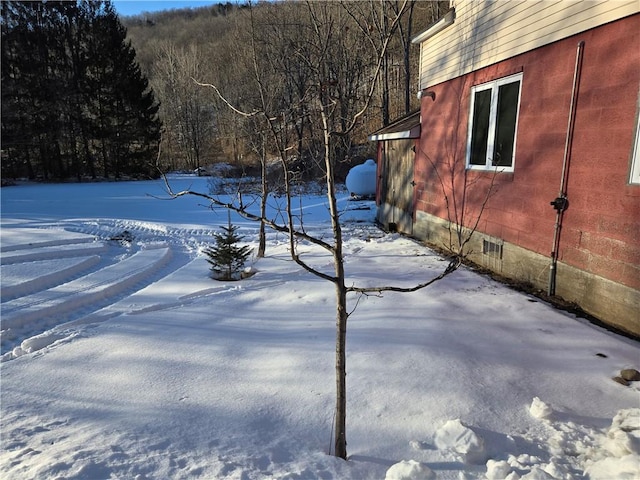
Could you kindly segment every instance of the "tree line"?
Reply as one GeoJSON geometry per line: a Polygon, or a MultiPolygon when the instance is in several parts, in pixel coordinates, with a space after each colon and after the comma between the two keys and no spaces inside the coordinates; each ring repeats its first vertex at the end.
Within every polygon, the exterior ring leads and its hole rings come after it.
{"type": "Polygon", "coordinates": [[[11,178],[26,177],[33,179],[53,180],[73,178],[82,179],[135,177],[154,174],[161,124],[158,114],[159,104],[136,60],[136,52],[126,37],[127,32],[109,1],[82,0],[74,2],[54,1],[4,1],[1,8],[2,114],[2,176],[11,178]]]}
{"type": "Polygon", "coordinates": [[[78,179],[156,176],[158,172],[183,169],[201,171],[201,167],[222,161],[246,167],[279,156],[273,138],[255,118],[235,115],[213,91],[198,84],[215,85],[223,96],[245,112],[262,104],[254,80],[256,67],[268,93],[269,110],[279,112],[278,130],[287,141],[291,170],[300,176],[315,177],[323,174],[323,141],[319,118],[306,100],[319,79],[342,123],[362,107],[369,91],[374,93],[358,123],[332,142],[338,178],[344,177],[352,161],[374,153],[366,135],[419,106],[411,87],[415,80],[419,52],[409,42],[418,31],[438,19],[449,3],[389,0],[322,2],[265,2],[238,4],[224,3],[196,9],[173,10],[119,18],[109,0],[45,1],[11,1],[2,2],[2,178],[78,179]],[[311,14],[321,6],[341,30],[325,47],[333,60],[325,72],[317,72],[309,61],[318,24],[311,14]],[[381,57],[380,75],[374,75],[381,57]],[[399,22],[390,22],[400,14],[399,22]]]}
{"type": "Polygon", "coordinates": [[[348,172],[349,159],[373,154],[376,148],[367,141],[368,134],[417,108],[419,104],[412,87],[417,80],[418,49],[410,43],[411,36],[438,19],[449,3],[390,0],[361,0],[328,2],[265,2],[238,4],[220,4],[196,9],[149,13],[123,19],[141,63],[161,101],[160,111],[164,125],[160,161],[166,170],[185,168],[191,170],[220,161],[245,165],[257,165],[263,156],[278,158],[273,138],[254,117],[238,115],[221,101],[217,93],[198,84],[215,85],[221,95],[244,113],[254,110],[263,104],[255,80],[258,69],[270,111],[279,112],[278,128],[281,136],[288,137],[290,168],[301,175],[312,176],[322,175],[324,142],[317,110],[309,107],[309,92],[321,86],[343,123],[364,105],[369,91],[375,92],[368,107],[355,126],[334,142],[335,156],[345,163],[336,166],[339,178],[348,172]],[[326,15],[339,29],[324,46],[332,61],[325,72],[318,72],[310,60],[315,54],[318,23],[313,14],[321,8],[326,10],[326,15]],[[374,74],[381,57],[380,75],[374,74]]]}

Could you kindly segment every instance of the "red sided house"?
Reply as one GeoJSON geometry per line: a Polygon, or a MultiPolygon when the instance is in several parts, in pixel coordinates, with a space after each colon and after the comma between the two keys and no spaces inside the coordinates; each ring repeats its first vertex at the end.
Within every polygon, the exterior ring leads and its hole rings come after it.
{"type": "Polygon", "coordinates": [[[636,1],[491,1],[452,0],[450,12],[412,41],[420,46],[419,111],[369,136],[378,143],[378,221],[387,228],[397,230],[435,245],[456,249],[475,231],[465,248],[471,260],[506,277],[525,282],[571,302],[608,324],[640,336],[640,143],[638,118],[640,107],[640,3],[636,1]]]}

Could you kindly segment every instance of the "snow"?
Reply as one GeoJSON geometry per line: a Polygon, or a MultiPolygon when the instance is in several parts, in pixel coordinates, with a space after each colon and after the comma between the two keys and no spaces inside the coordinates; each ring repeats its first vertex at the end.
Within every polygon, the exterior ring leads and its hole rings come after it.
{"type": "Polygon", "coordinates": [[[460,419],[448,420],[441,428],[437,430],[435,437],[435,444],[440,450],[453,452],[465,464],[482,463],[486,461],[486,453],[483,438],[477,434],[470,428],[463,424],[460,419]]]}
{"type": "Polygon", "coordinates": [[[536,418],[540,419],[544,419],[548,418],[552,415],[553,411],[551,407],[537,397],[534,397],[529,410],[531,415],[536,418]]]}
{"type": "Polygon", "coordinates": [[[488,480],[499,480],[507,478],[508,475],[513,474],[510,466],[507,461],[501,460],[497,460],[489,459],[486,464],[487,469],[486,476],[488,480]]]}
{"type": "Polygon", "coordinates": [[[435,474],[429,467],[414,460],[404,461],[404,460],[396,464],[392,465],[386,473],[385,480],[431,480],[435,478],[435,474]]]}
{"type": "MultiPolygon", "coordinates": [[[[347,462],[329,455],[334,407],[335,310],[332,285],[302,271],[290,259],[285,236],[269,233],[266,258],[250,262],[254,276],[238,282],[216,282],[208,277],[209,266],[200,251],[227,220],[226,212],[209,208],[194,196],[167,201],[160,181],[89,184],[23,185],[1,189],[1,221],[2,343],[0,425],[0,478],[133,479],[177,478],[224,479],[563,479],[621,479],[640,478],[640,381],[625,387],[611,380],[621,369],[640,367],[640,345],[464,268],[425,290],[412,293],[351,298],[347,345],[347,462]]],[[[345,230],[344,258],[350,285],[411,285],[440,273],[447,263],[418,242],[374,228],[374,202],[350,201],[346,193],[339,198],[345,230]]],[[[300,204],[308,233],[331,238],[325,199],[307,195],[300,204]]],[[[330,273],[331,259],[311,243],[301,243],[301,256],[330,273]]],[[[174,188],[207,191],[207,178],[173,177],[174,188]]],[[[247,242],[256,243],[257,225],[233,216],[247,242]]],[[[269,199],[274,217],[280,199],[269,199]]]]}

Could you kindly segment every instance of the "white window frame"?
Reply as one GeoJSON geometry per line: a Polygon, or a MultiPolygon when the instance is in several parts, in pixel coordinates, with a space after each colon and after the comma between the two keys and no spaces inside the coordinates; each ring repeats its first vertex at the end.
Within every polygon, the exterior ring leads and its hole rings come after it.
{"type": "Polygon", "coordinates": [[[518,73],[476,86],[472,87],[471,92],[466,153],[466,168],[470,170],[487,170],[505,172],[513,172],[515,167],[515,157],[517,136],[522,90],[522,83],[523,73],[518,73]],[[494,148],[496,121],[498,105],[498,90],[500,85],[519,82],[519,87],[516,114],[512,157],[510,166],[497,166],[493,164],[492,153],[486,160],[485,165],[471,164],[471,147],[473,132],[473,127],[475,100],[476,93],[485,90],[491,90],[491,102],[489,118],[489,127],[487,139],[487,152],[493,152],[494,148]]]}
{"type": "Polygon", "coordinates": [[[629,183],[633,184],[640,184],[640,107],[639,105],[636,121],[635,135],[634,142],[631,157],[631,170],[629,183]]]}

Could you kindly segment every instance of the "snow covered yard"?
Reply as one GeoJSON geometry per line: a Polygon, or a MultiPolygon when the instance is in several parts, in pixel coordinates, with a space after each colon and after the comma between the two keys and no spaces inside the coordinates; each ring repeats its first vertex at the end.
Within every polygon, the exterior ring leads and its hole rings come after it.
{"type": "MultiPolygon", "coordinates": [[[[286,237],[270,233],[266,257],[255,263],[256,275],[240,282],[220,283],[208,278],[208,265],[200,252],[227,218],[224,212],[207,210],[196,197],[164,202],[160,181],[84,185],[33,185],[3,188],[1,237],[2,327],[0,477],[11,479],[61,478],[70,479],[357,479],[583,479],[640,478],[640,382],[625,387],[610,380],[624,368],[640,368],[639,344],[603,330],[464,268],[429,288],[416,293],[363,297],[349,321],[347,372],[347,419],[348,463],[329,455],[334,402],[334,319],[333,286],[300,270],[288,257],[286,237]]],[[[346,268],[350,280],[361,285],[412,284],[438,274],[447,263],[418,243],[374,228],[372,202],[348,202],[346,193],[339,204],[344,208],[346,268]]],[[[323,197],[305,197],[302,206],[306,228],[318,235],[330,233],[323,197]]],[[[206,178],[173,178],[175,186],[207,191],[206,178]]],[[[318,266],[329,265],[331,260],[310,244],[302,247],[318,266]]],[[[254,241],[258,226],[234,217],[247,241],[254,241]]]]}

